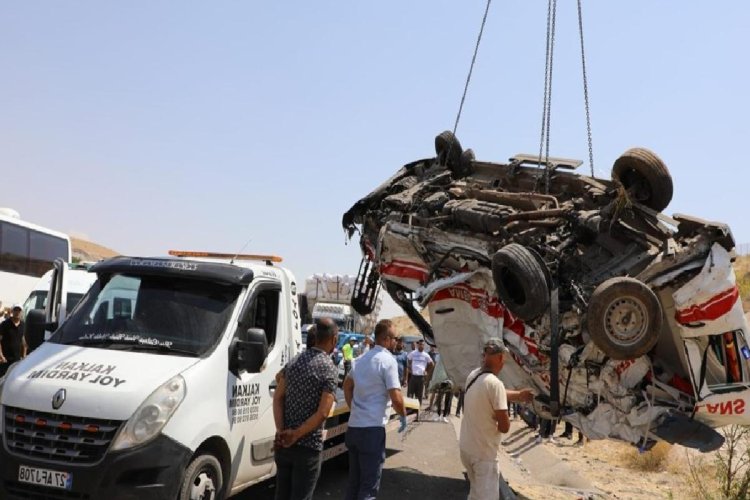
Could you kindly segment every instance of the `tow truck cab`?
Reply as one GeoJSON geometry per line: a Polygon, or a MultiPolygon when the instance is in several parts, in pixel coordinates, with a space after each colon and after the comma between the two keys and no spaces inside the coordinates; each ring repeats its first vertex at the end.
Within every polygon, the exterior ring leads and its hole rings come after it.
{"type": "MultiPolygon", "coordinates": [[[[275,431],[272,408],[275,374],[302,348],[295,279],[289,271],[275,265],[279,257],[172,252],[168,258],[115,257],[96,264],[89,270],[98,278],[78,305],[60,325],[48,314],[54,334],[28,357],[12,366],[0,383],[0,431],[4,440],[0,452],[0,498],[160,499],[223,498],[274,475],[273,442],[275,431]]],[[[342,431],[348,412],[339,402],[326,425],[328,431],[325,458],[345,451],[342,431]]]]}

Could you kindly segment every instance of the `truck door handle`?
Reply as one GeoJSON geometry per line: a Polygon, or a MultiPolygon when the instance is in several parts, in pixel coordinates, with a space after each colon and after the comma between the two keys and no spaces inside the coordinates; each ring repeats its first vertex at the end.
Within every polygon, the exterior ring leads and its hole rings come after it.
{"type": "Polygon", "coordinates": [[[268,388],[270,396],[271,394],[272,396],[277,388],[277,383],[275,380],[270,383],[269,384],[268,388]]]}

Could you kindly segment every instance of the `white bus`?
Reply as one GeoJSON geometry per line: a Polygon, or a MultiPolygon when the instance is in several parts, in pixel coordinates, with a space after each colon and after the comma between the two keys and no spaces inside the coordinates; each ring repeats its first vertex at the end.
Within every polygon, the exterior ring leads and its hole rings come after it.
{"type": "Polygon", "coordinates": [[[4,308],[23,303],[39,280],[48,270],[52,269],[54,260],[60,258],[67,262],[71,262],[71,246],[69,237],[63,233],[55,231],[21,220],[17,211],[6,208],[0,208],[0,300],[4,308]]]}

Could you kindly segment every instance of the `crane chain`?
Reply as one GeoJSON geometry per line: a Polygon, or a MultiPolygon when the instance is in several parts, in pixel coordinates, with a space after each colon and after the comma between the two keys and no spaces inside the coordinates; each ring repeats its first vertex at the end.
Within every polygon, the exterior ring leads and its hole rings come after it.
{"type": "Polygon", "coordinates": [[[588,87],[586,67],[583,30],[582,11],[581,0],[577,0],[578,17],[580,44],[582,65],[583,83],[587,132],[589,157],[591,177],[594,177],[594,169],[593,146],[590,112],[588,87]]]}
{"type": "MultiPolygon", "coordinates": [[[[492,0],[487,0],[487,2],[480,28],[470,66],[460,103],[453,129],[453,134],[455,135],[462,112],[471,78],[475,64],[484,29],[492,0]]],[[[448,156],[450,155],[450,147],[449,149],[448,156]]],[[[451,148],[453,144],[451,141],[451,148]]]]}
{"type": "Polygon", "coordinates": [[[545,160],[545,174],[544,178],[545,188],[545,193],[549,194],[550,174],[550,169],[548,164],[549,154],[552,92],[552,82],[556,20],[556,6],[557,0],[548,0],[547,26],[546,41],[545,66],[543,110],[540,140],[539,157],[539,164],[541,167],[543,152],[545,160]]]}

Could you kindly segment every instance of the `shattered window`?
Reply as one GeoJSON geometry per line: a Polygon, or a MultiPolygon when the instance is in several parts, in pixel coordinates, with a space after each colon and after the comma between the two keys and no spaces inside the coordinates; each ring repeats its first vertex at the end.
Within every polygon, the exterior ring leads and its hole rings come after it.
{"type": "Polygon", "coordinates": [[[710,336],[706,364],[706,382],[711,388],[748,382],[750,372],[748,364],[750,357],[750,348],[747,344],[742,330],[738,330],[710,336]]]}

